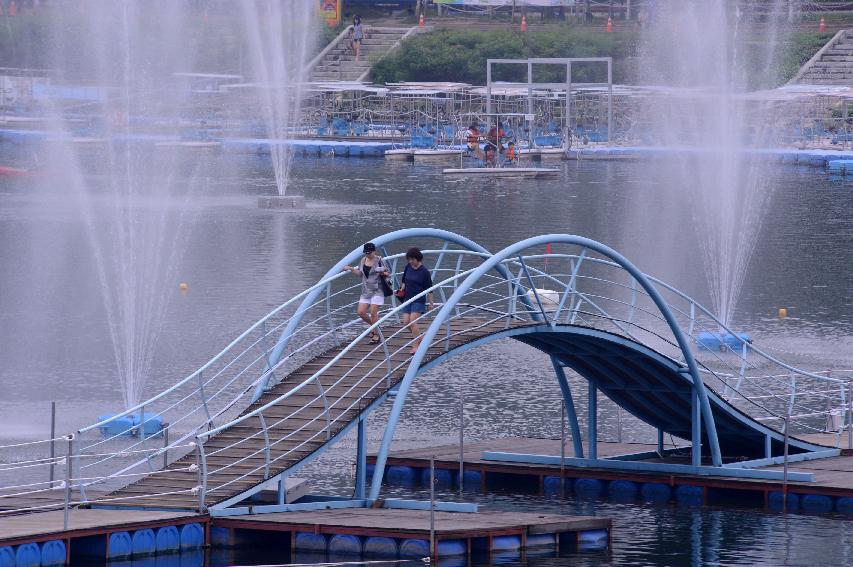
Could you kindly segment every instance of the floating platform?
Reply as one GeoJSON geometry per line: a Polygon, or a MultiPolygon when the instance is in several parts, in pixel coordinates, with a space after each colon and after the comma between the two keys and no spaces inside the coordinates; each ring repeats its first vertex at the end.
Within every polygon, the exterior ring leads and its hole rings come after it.
{"type": "Polygon", "coordinates": [[[559,174],[560,169],[554,168],[514,167],[475,167],[473,168],[456,168],[444,169],[442,173],[448,175],[472,176],[483,177],[513,177],[536,178],[559,174]]]}
{"type": "MultiPolygon", "coordinates": [[[[430,556],[430,512],[424,509],[372,508],[346,508],[310,511],[286,512],[212,518],[211,538],[213,547],[234,547],[258,541],[259,532],[267,532],[280,550],[289,542],[292,562],[303,562],[328,556],[343,560],[354,560],[363,557],[391,559],[421,559],[430,556]],[[281,538],[282,531],[290,536],[281,538]]],[[[490,554],[509,560],[519,557],[522,551],[601,550],[609,547],[612,522],[609,518],[510,512],[457,512],[435,511],[435,555],[439,557],[466,556],[479,553],[490,554]]]]}
{"type": "MultiPolygon", "coordinates": [[[[588,497],[606,497],[621,500],[671,501],[686,504],[723,504],[754,505],[777,510],[782,508],[783,497],[787,499],[787,511],[800,510],[807,512],[836,512],[853,515],[853,449],[842,449],[841,456],[789,463],[790,477],[804,473],[813,475],[812,482],[791,480],[785,485],[782,480],[746,478],[666,472],[631,471],[597,467],[594,463],[582,467],[565,465],[562,480],[559,465],[500,460],[499,454],[544,455],[559,463],[560,439],[504,438],[491,440],[465,442],[463,459],[464,488],[485,491],[493,487],[511,487],[516,490],[544,495],[565,493],[588,497]]],[[[456,444],[392,452],[387,461],[384,481],[391,485],[413,487],[419,484],[428,469],[430,457],[435,456],[436,480],[448,487],[459,485],[459,448],[456,444]]],[[[598,441],[598,459],[655,452],[658,446],[651,444],[606,442],[598,441]]],[[[638,462],[679,463],[689,464],[691,458],[667,454],[666,458],[648,457],[638,462]]],[[[804,440],[815,443],[834,444],[840,439],[834,434],[801,435],[804,440]]],[[[784,465],[755,467],[759,470],[781,471],[784,465]]],[[[572,456],[571,442],[567,440],[566,457],[572,456]]],[[[375,464],[375,456],[368,456],[368,463],[375,464]]],[[[688,449],[691,445],[685,440],[682,448],[688,449]]],[[[841,438],[846,448],[846,433],[841,438]]]]}

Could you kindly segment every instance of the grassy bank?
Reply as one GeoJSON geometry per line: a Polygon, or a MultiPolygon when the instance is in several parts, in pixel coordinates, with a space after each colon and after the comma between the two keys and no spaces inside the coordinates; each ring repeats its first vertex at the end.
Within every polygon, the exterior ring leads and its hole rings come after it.
{"type": "MultiPolygon", "coordinates": [[[[508,30],[474,31],[442,30],[418,35],[374,65],[372,75],[374,82],[381,83],[403,81],[455,81],[484,85],[486,60],[492,58],[563,57],[614,57],[614,82],[626,84],[655,81],[644,80],[636,66],[642,40],[637,32],[605,33],[566,26],[547,31],[523,33],[508,30]]],[[[785,82],[832,37],[832,33],[798,32],[789,35],[780,46],[772,68],[766,69],[767,63],[753,56],[748,63],[751,67],[752,87],[757,88],[776,86],[785,82]]],[[[511,67],[503,66],[496,69],[495,80],[526,81],[526,70],[521,66],[511,67]]],[[[574,69],[574,80],[578,82],[606,80],[599,67],[588,66],[574,69]]],[[[563,81],[564,74],[561,70],[544,68],[533,79],[537,81],[563,81]]],[[[754,54],[761,51],[753,46],[744,53],[754,54]]],[[[659,81],[671,81],[673,78],[659,77],[659,81]]],[[[751,42],[761,41],[761,38],[750,38],[751,42]]]]}

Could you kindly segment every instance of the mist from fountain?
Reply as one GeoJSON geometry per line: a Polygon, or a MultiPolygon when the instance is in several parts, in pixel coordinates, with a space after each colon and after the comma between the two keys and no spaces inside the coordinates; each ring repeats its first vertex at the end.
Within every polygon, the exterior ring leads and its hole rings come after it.
{"type": "Polygon", "coordinates": [[[658,174],[670,185],[670,194],[683,219],[690,219],[697,232],[712,303],[719,318],[726,324],[731,323],[774,187],[768,182],[768,161],[755,151],[769,143],[773,120],[770,104],[757,101],[746,94],[753,89],[775,86],[776,55],[785,33],[786,3],[781,1],[761,5],[771,8],[762,16],[744,13],[733,3],[725,0],[667,1],[657,1],[649,26],[643,35],[641,74],[646,83],[668,86],[644,108],[652,139],[669,149],[658,174]]]}
{"type": "Polygon", "coordinates": [[[268,137],[271,141],[270,149],[278,196],[286,195],[288,175],[292,159],[292,151],[283,141],[294,138],[293,124],[297,123],[305,90],[306,65],[317,31],[318,18],[315,3],[311,0],[253,0],[241,2],[245,36],[248,44],[248,58],[254,81],[258,82],[258,98],[266,127],[268,137]]]}
{"type": "MultiPolygon", "coordinates": [[[[76,76],[74,83],[92,85],[90,100],[70,105],[67,97],[51,97],[43,104],[53,133],[46,147],[46,160],[53,174],[44,178],[44,191],[50,192],[60,185],[69,205],[76,207],[84,222],[97,269],[98,293],[102,298],[123,401],[127,409],[144,399],[163,325],[168,314],[170,301],[178,294],[179,271],[198,209],[196,199],[205,195],[207,163],[213,155],[183,142],[196,135],[206,139],[210,109],[205,106],[207,99],[176,78],[175,73],[199,70],[222,73],[237,68],[238,50],[221,50],[211,57],[209,38],[226,33],[248,45],[252,69],[267,88],[259,90],[260,98],[247,106],[263,109],[271,136],[285,138],[298,107],[302,87],[287,88],[300,74],[313,30],[314,3],[309,0],[240,2],[245,26],[240,30],[240,11],[209,23],[207,9],[191,2],[127,0],[80,0],[70,10],[50,10],[48,51],[54,68],[76,76]]],[[[273,153],[277,187],[284,193],[290,157],[281,147],[273,153]]]]}

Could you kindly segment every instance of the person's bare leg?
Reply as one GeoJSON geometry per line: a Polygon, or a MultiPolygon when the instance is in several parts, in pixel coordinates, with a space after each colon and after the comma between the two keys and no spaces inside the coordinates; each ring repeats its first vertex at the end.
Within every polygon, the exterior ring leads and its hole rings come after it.
{"type": "Polygon", "coordinates": [[[410,329],[414,338],[413,349],[416,349],[420,345],[421,339],[419,327],[417,321],[420,315],[419,313],[414,312],[409,315],[409,321],[410,329]]]}
{"type": "MultiPolygon", "coordinates": [[[[375,325],[379,319],[379,305],[370,305],[370,320],[369,322],[371,326],[375,325]]],[[[379,338],[378,326],[374,331],[376,337],[379,338]]]]}

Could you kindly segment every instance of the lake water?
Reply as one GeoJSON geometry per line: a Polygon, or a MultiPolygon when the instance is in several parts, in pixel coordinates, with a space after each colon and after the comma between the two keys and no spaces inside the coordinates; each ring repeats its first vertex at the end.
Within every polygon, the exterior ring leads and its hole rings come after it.
{"type": "MultiPolygon", "coordinates": [[[[250,324],[321,277],[340,257],[370,238],[401,227],[428,226],[458,232],[494,251],[525,237],[548,233],[573,233],[599,240],[624,254],[644,270],[709,305],[709,293],[689,206],[658,175],[654,162],[558,162],[562,175],[552,180],[453,180],[442,177],[439,166],[352,159],[296,160],[291,192],[305,195],[312,205],[305,212],[258,210],[256,196],[274,192],[269,164],[259,159],[211,158],[190,198],[160,199],[145,206],[183,211],[191,228],[177,241],[164,243],[162,253],[181,252],[165,318],[145,391],[151,395],[200,366],[250,324]],[[178,290],[179,281],[190,286],[184,294],[178,290]]],[[[97,414],[121,408],[112,348],[90,243],[78,207],[57,175],[45,183],[19,178],[0,182],[0,444],[48,437],[50,400],[57,400],[60,432],[91,423],[97,414]]],[[[853,370],[853,295],[850,291],[853,256],[853,183],[827,177],[820,170],[779,166],[774,175],[775,190],[734,319],[735,326],[749,331],[761,346],[793,364],[815,369],[853,370]],[[787,320],[775,317],[780,306],[789,309],[787,320]]],[[[614,517],[613,546],[606,552],[527,560],[537,565],[843,565],[853,562],[853,523],[849,518],[770,513],[757,509],[680,507],[550,498],[506,491],[492,495],[465,495],[487,508],[601,515],[614,517]]],[[[548,358],[509,340],[470,351],[429,372],[415,383],[393,447],[417,447],[456,441],[459,394],[465,399],[466,439],[514,435],[559,437],[559,400],[548,358]]],[[[303,472],[317,491],[344,494],[351,489],[354,440],[350,437],[303,472]]],[[[616,409],[607,401],[600,403],[602,439],[616,439],[616,409]]],[[[624,440],[649,441],[653,432],[627,419],[623,425],[624,440]]],[[[370,417],[370,443],[376,448],[387,414],[387,406],[370,417]]],[[[90,180],[95,188],[103,184],[96,163],[91,163],[90,180]]],[[[96,188],[95,209],[109,202],[102,190],[96,188]]],[[[266,555],[236,557],[247,563],[272,560],[266,555]]]]}

